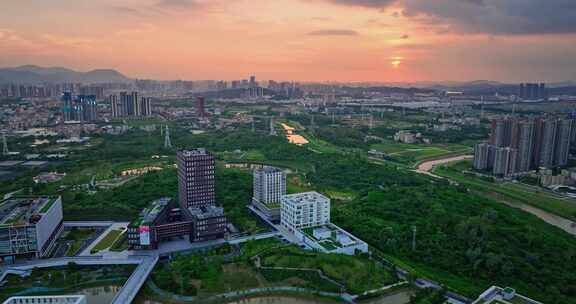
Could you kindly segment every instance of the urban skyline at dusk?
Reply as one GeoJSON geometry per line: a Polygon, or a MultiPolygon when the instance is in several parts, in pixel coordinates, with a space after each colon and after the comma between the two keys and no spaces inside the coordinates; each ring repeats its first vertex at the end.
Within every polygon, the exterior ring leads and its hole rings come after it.
{"type": "Polygon", "coordinates": [[[356,81],[401,82],[487,79],[509,82],[576,80],[572,63],[576,54],[576,3],[569,0],[558,0],[553,3],[543,0],[443,0],[434,2],[410,0],[260,0],[256,1],[128,0],[71,1],[67,0],[42,1],[38,0],[19,1],[7,0],[0,14],[0,66],[7,67],[28,64],[47,66],[62,66],[79,70],[113,68],[133,78],[170,79],[238,79],[247,74],[256,74],[259,78],[304,81],[356,81]],[[31,11],[43,12],[32,19],[24,18],[31,11]]]}

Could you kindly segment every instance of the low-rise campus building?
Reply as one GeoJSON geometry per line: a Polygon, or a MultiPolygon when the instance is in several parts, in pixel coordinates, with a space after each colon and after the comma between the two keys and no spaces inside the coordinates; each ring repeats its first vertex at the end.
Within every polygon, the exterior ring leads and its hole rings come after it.
{"type": "Polygon", "coordinates": [[[176,207],[170,198],[161,198],[150,203],[150,205],[141,212],[137,219],[131,222],[128,228],[128,243],[131,250],[148,250],[158,248],[158,243],[162,240],[189,235],[191,230],[191,221],[185,216],[183,216],[181,209],[176,207]]]}
{"type": "Polygon", "coordinates": [[[536,301],[524,296],[518,294],[515,289],[509,287],[503,288],[496,286],[492,286],[480,295],[472,304],[543,304],[542,302],[536,301]]]}
{"type": "Polygon", "coordinates": [[[281,200],[281,227],[288,233],[292,234],[299,243],[313,249],[328,253],[335,253],[353,255],[359,252],[368,252],[368,245],[364,242],[356,237],[330,222],[330,199],[322,194],[315,192],[302,193],[287,195],[283,196],[281,200]]]}
{"type": "Polygon", "coordinates": [[[0,202],[0,264],[5,263],[13,263],[17,257],[38,258],[46,256],[50,253],[58,236],[62,230],[63,222],[63,214],[61,197],[14,197],[0,202]]]}
{"type": "Polygon", "coordinates": [[[226,230],[227,222],[223,208],[209,205],[208,206],[195,208],[190,208],[189,211],[192,223],[190,237],[190,242],[196,242],[220,239],[224,237],[226,230]]]}

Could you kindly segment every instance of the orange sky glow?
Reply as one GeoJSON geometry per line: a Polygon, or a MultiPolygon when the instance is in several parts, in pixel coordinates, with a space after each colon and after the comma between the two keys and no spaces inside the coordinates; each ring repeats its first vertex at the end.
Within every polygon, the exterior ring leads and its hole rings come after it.
{"type": "Polygon", "coordinates": [[[572,32],[550,33],[497,33],[479,30],[470,31],[463,25],[429,15],[405,13],[414,1],[262,0],[3,0],[0,16],[0,66],[31,64],[47,66],[63,66],[80,70],[100,68],[114,68],[131,77],[162,79],[238,79],[254,74],[260,79],[312,81],[371,81],[394,82],[489,79],[509,81],[530,80],[576,80],[575,68],[566,64],[576,56],[575,36],[572,32]]]}

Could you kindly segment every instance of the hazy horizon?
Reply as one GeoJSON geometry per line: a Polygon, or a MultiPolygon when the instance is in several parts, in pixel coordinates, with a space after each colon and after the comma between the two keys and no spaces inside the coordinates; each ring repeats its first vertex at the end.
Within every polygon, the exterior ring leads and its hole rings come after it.
{"type": "Polygon", "coordinates": [[[51,1],[33,0],[22,1],[6,0],[0,16],[0,66],[13,67],[22,65],[59,66],[82,71],[97,69],[114,69],[132,78],[165,80],[240,79],[255,75],[260,79],[292,80],[306,82],[363,82],[402,83],[489,80],[511,83],[530,81],[560,82],[576,80],[575,60],[576,54],[576,2],[569,0],[439,0],[434,2],[413,0],[240,0],[111,0],[87,1],[55,0],[51,1]],[[31,11],[43,12],[32,19],[27,18],[31,11]]]}

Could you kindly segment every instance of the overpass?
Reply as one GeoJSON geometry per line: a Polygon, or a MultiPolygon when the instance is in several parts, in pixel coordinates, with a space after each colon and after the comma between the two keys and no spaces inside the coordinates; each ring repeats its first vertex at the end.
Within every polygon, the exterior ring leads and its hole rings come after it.
{"type": "Polygon", "coordinates": [[[148,256],[144,255],[140,256],[133,255],[122,258],[104,258],[101,256],[77,257],[51,259],[47,260],[39,260],[22,264],[0,267],[0,283],[9,274],[25,275],[35,268],[45,268],[65,266],[72,262],[78,265],[138,265],[120,291],[116,295],[111,304],[124,304],[132,302],[154,268],[159,259],[157,255],[148,256]]]}
{"type": "MultiPolygon", "coordinates": [[[[66,266],[70,263],[87,266],[96,265],[138,265],[121,289],[116,295],[111,303],[114,304],[124,304],[132,302],[153,270],[159,259],[159,256],[174,253],[216,246],[227,243],[234,244],[238,244],[252,240],[256,240],[275,237],[281,233],[274,231],[265,233],[242,237],[229,240],[217,240],[198,243],[190,243],[187,241],[177,241],[162,248],[156,250],[143,252],[139,255],[130,255],[131,252],[122,255],[110,254],[91,256],[83,256],[67,257],[30,261],[13,265],[0,266],[0,281],[1,283],[8,274],[27,275],[33,268],[45,268],[66,266]]],[[[75,222],[69,226],[80,227],[95,227],[94,222],[75,222]]],[[[99,222],[103,226],[106,222],[99,222]]]]}

